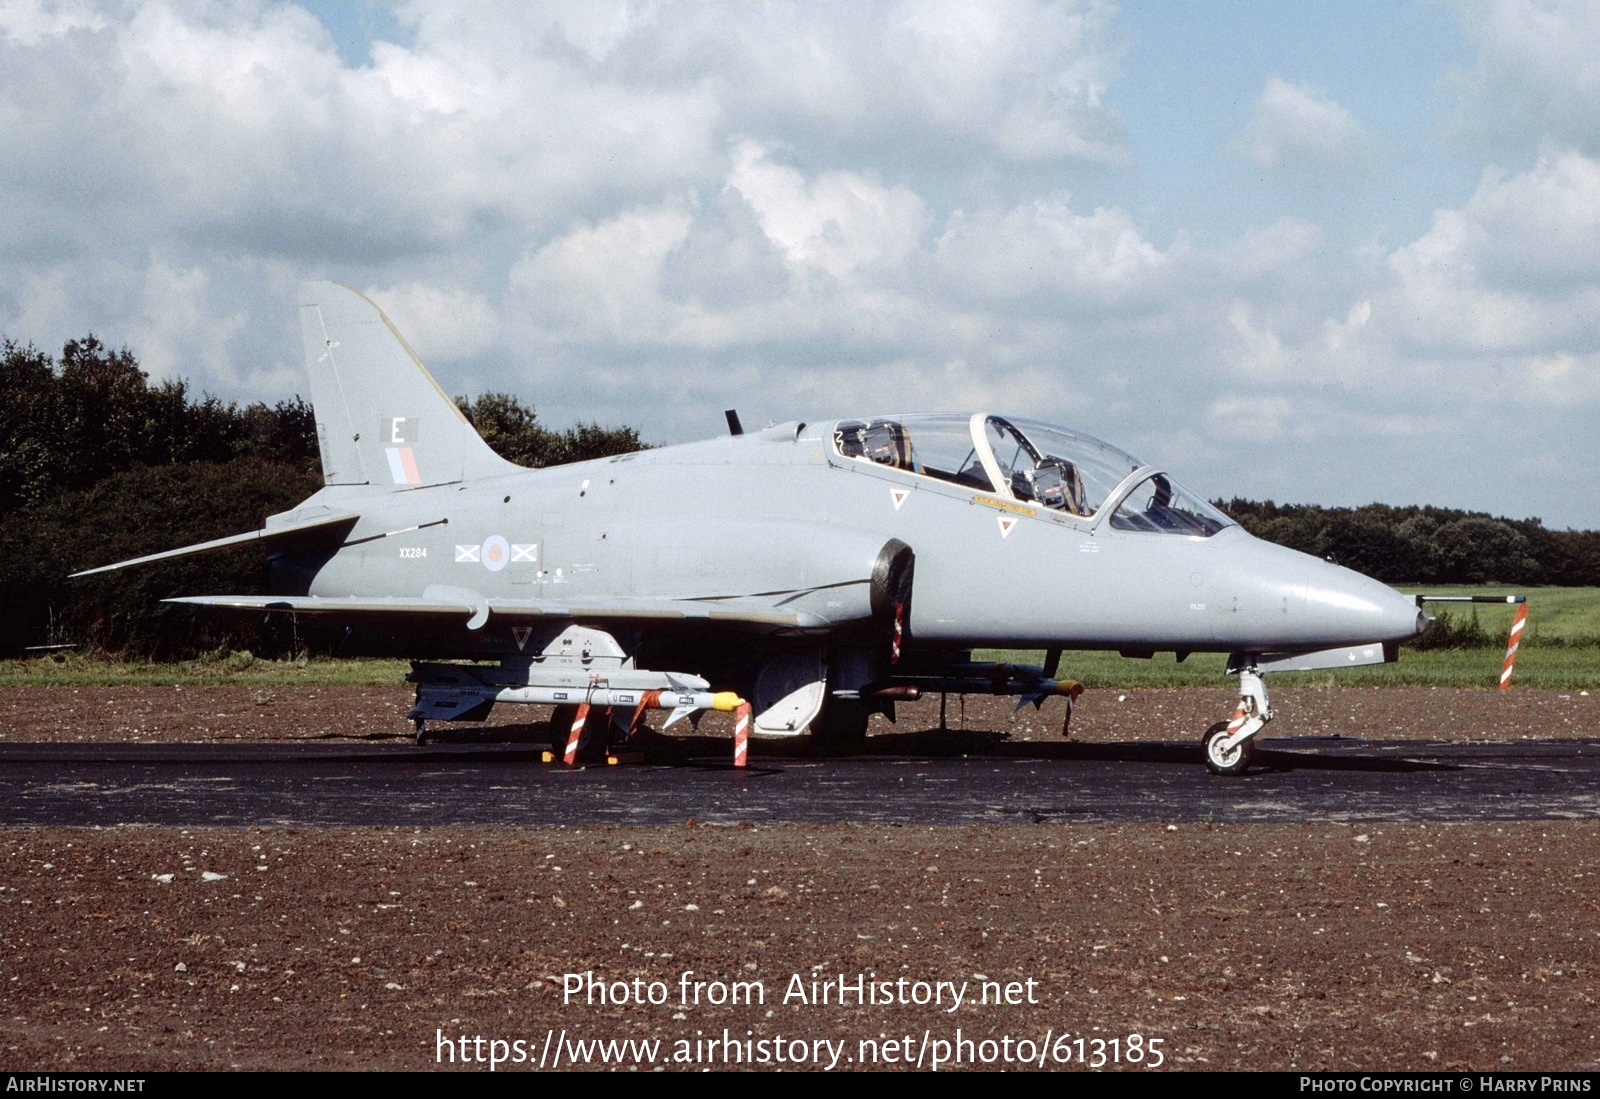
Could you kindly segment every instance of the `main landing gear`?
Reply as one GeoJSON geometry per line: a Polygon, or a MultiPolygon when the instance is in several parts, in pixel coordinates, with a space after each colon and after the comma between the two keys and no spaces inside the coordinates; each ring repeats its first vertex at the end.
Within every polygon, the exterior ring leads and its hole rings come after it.
{"type": "Polygon", "coordinates": [[[1220,775],[1241,775],[1250,764],[1255,738],[1273,717],[1263,678],[1252,658],[1236,658],[1230,664],[1230,671],[1236,671],[1240,678],[1240,698],[1232,719],[1212,726],[1204,735],[1203,744],[1206,765],[1211,772],[1220,775]]]}

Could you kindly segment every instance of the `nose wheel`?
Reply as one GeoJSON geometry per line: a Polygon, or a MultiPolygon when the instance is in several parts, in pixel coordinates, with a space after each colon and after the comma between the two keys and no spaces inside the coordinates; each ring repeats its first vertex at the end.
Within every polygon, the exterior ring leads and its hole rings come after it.
{"type": "Polygon", "coordinates": [[[1252,659],[1238,660],[1239,664],[1240,690],[1239,701],[1232,719],[1213,725],[1202,738],[1206,767],[1214,774],[1230,776],[1242,774],[1251,762],[1255,738],[1273,717],[1263,678],[1252,659]]]}
{"type": "Polygon", "coordinates": [[[1253,755],[1253,745],[1250,739],[1231,744],[1230,722],[1218,722],[1207,731],[1203,739],[1206,766],[1214,774],[1229,776],[1241,774],[1247,769],[1253,755]]]}

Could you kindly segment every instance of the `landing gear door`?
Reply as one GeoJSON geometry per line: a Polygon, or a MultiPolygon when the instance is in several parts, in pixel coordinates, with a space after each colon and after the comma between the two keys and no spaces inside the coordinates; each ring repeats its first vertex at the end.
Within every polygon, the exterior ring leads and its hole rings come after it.
{"type": "Polygon", "coordinates": [[[756,732],[777,735],[797,735],[808,727],[820,712],[826,693],[826,671],[822,649],[799,649],[779,653],[767,662],[757,677],[754,702],[756,732]]]}

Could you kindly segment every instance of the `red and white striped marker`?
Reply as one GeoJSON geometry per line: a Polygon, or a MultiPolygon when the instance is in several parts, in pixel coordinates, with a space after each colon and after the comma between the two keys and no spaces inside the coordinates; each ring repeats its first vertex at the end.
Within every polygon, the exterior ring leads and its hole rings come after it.
{"type": "Polygon", "coordinates": [[[1509,635],[1508,644],[1499,684],[1501,690],[1509,689],[1514,664],[1527,614],[1527,603],[1519,604],[1509,635]]]}
{"type": "Polygon", "coordinates": [[[631,742],[639,726],[641,717],[646,708],[659,708],[661,690],[650,690],[643,693],[631,716],[626,739],[631,742]]]}
{"type": "Polygon", "coordinates": [[[570,730],[564,756],[564,764],[569,765],[574,765],[581,737],[590,707],[588,703],[583,703],[578,705],[575,717],[570,730]]]}
{"type": "Polygon", "coordinates": [[[903,631],[904,603],[896,603],[894,614],[890,662],[893,666],[898,664],[901,654],[903,631]]]}
{"type": "Polygon", "coordinates": [[[746,767],[748,750],[748,740],[752,711],[751,704],[742,701],[735,709],[734,764],[736,768],[746,767]]]}

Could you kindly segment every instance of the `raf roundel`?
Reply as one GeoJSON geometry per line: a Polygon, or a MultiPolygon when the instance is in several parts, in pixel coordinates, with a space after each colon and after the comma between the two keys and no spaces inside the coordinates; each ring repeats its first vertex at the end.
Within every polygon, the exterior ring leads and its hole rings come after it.
{"type": "Polygon", "coordinates": [[[481,559],[484,566],[491,572],[497,572],[503,569],[511,558],[511,551],[509,543],[502,535],[492,535],[482,543],[481,552],[481,559]]]}

